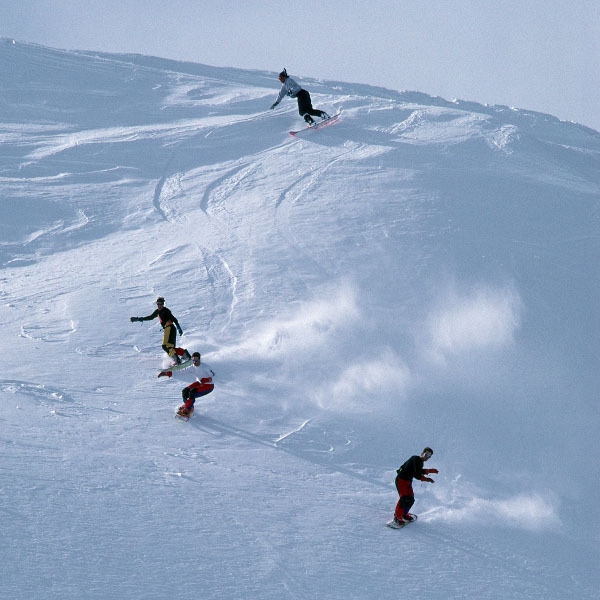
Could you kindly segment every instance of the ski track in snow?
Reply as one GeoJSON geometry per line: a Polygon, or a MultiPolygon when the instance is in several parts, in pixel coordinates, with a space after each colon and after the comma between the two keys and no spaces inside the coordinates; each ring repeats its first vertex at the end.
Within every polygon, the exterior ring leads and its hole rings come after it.
{"type": "MultiPolygon", "coordinates": [[[[171,165],[175,156],[172,155],[171,159],[166,165],[165,172],[157,184],[154,193],[153,204],[156,211],[164,221],[170,222],[171,220],[163,205],[166,201],[164,191],[166,182],[172,179],[173,175],[169,174],[171,165]]],[[[185,202],[185,195],[182,191],[178,194],[173,194],[172,189],[170,187],[168,198],[170,200],[174,199],[180,202],[185,202]]],[[[181,190],[180,180],[181,174],[177,172],[175,181],[177,185],[176,189],[181,190]]]]}
{"type": "Polygon", "coordinates": [[[169,261],[169,260],[186,250],[188,244],[183,244],[171,248],[162,252],[159,256],[149,262],[147,266],[152,266],[161,262],[165,260],[169,261]]]}
{"type": "Polygon", "coordinates": [[[200,202],[200,208],[208,217],[210,205],[214,205],[215,207],[220,206],[226,202],[236,188],[257,166],[252,162],[250,165],[246,164],[239,165],[229,170],[223,175],[214,180],[208,185],[200,202]]]}
{"type": "Polygon", "coordinates": [[[196,249],[212,295],[211,304],[221,307],[221,311],[213,311],[210,318],[208,328],[210,330],[217,328],[221,333],[225,331],[231,322],[238,301],[237,292],[237,278],[231,270],[223,256],[197,244],[196,249]]]}
{"type": "Polygon", "coordinates": [[[312,421],[312,418],[308,418],[310,419],[305,420],[299,427],[287,433],[283,434],[273,442],[277,445],[277,443],[302,430],[306,425],[312,421]]]}
{"type": "Polygon", "coordinates": [[[64,342],[66,338],[72,335],[77,331],[73,321],[68,321],[62,328],[60,323],[54,323],[50,325],[46,325],[29,323],[25,323],[21,325],[21,336],[25,338],[51,343],[59,343],[64,342]]]}
{"type": "Polygon", "coordinates": [[[58,403],[75,403],[74,398],[59,389],[50,388],[42,384],[16,380],[0,380],[0,391],[7,392],[13,394],[17,397],[23,397],[38,403],[42,403],[46,406],[58,403]]]}
{"type": "Polygon", "coordinates": [[[231,322],[238,300],[236,293],[237,283],[237,277],[234,275],[226,261],[222,257],[221,260],[222,264],[229,276],[229,280],[231,283],[231,301],[226,320],[224,324],[221,328],[221,333],[225,330],[231,322]]]}
{"type": "Polygon", "coordinates": [[[352,148],[330,158],[325,165],[310,170],[297,177],[280,195],[275,204],[275,220],[279,230],[291,247],[296,248],[299,254],[298,260],[303,263],[303,269],[307,264],[312,264],[316,273],[322,277],[327,277],[328,268],[315,258],[306,240],[301,241],[294,232],[291,223],[293,222],[292,211],[295,203],[304,196],[309,196],[311,191],[318,189],[319,183],[336,164],[349,160],[353,156],[360,156],[362,145],[356,148],[352,148]]]}

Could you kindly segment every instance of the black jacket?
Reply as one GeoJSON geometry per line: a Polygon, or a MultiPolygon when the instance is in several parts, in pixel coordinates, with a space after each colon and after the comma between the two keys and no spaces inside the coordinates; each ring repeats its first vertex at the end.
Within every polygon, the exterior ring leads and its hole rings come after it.
{"type": "Polygon", "coordinates": [[[415,455],[410,458],[397,470],[398,478],[409,481],[415,478],[419,480],[426,474],[423,468],[424,464],[423,457],[415,455]]]}
{"type": "Polygon", "coordinates": [[[157,308],[151,315],[144,317],[140,317],[139,320],[144,321],[153,320],[158,316],[163,330],[167,325],[174,324],[179,329],[179,324],[177,320],[170,311],[167,307],[164,307],[160,309],[157,308]]]}

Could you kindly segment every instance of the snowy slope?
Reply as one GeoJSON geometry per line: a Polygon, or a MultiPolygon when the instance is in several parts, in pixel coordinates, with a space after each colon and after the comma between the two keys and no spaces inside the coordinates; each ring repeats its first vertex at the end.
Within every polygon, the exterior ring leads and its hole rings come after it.
{"type": "Polygon", "coordinates": [[[286,134],[301,123],[294,102],[287,99],[273,112],[268,110],[279,87],[274,73],[215,68],[148,57],[66,52],[1,39],[0,44],[0,300],[4,337],[0,378],[0,511],[3,518],[0,569],[3,597],[14,599],[268,599],[273,598],[336,599],[589,599],[597,597],[600,530],[598,433],[600,133],[547,115],[338,82],[304,81],[318,107],[343,113],[339,123],[300,139],[286,134]],[[129,317],[150,314],[160,293],[185,329],[181,344],[200,352],[217,373],[215,392],[196,403],[196,415],[186,424],[173,419],[182,384],[155,377],[165,362],[158,323],[129,323],[129,317]],[[393,483],[396,467],[427,444],[436,450],[428,466],[440,469],[434,485],[415,483],[417,524],[396,532],[385,527],[397,499],[393,483]]]}

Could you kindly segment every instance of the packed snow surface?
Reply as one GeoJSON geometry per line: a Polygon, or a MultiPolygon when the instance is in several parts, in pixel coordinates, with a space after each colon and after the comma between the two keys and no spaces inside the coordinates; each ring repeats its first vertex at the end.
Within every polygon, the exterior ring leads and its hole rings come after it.
{"type": "Polygon", "coordinates": [[[398,599],[590,599],[598,597],[600,464],[598,403],[600,344],[600,133],[544,114],[339,82],[307,80],[291,72],[311,93],[315,107],[341,115],[337,124],[293,138],[287,132],[302,125],[294,100],[285,99],[275,111],[268,110],[278,91],[277,73],[210,67],[149,57],[59,51],[5,39],[0,40],[0,301],[3,329],[0,407],[1,597],[13,600],[196,599],[398,599]],[[160,294],[185,330],[179,345],[200,353],[217,374],[215,392],[197,401],[195,414],[187,424],[173,418],[185,383],[156,376],[167,363],[158,322],[130,323],[129,317],[150,315],[160,294]],[[436,451],[427,466],[440,469],[434,484],[415,482],[417,523],[397,531],[384,527],[396,504],[395,469],[428,444],[436,451]]]}

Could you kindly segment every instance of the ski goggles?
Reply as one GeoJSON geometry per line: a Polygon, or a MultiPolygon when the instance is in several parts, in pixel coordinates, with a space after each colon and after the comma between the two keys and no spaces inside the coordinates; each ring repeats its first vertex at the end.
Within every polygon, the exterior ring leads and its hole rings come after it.
{"type": "Polygon", "coordinates": [[[432,454],[433,453],[427,452],[426,452],[423,454],[424,458],[428,458],[427,459],[431,458],[432,454]]]}

